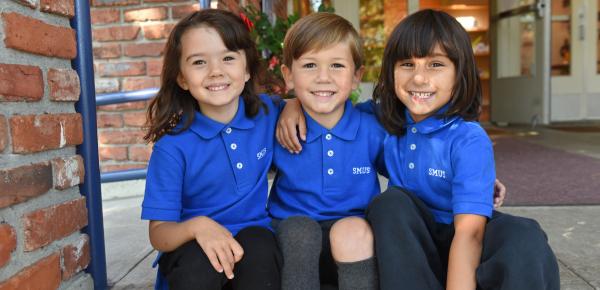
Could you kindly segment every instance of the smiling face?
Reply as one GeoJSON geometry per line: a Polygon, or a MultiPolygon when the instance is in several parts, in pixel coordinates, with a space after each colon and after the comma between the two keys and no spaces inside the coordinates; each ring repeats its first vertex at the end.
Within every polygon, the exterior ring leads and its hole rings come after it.
{"type": "Polygon", "coordinates": [[[282,71],[288,88],[294,90],[305,111],[316,121],[325,127],[332,128],[341,118],[344,112],[344,104],[353,89],[357,88],[362,76],[363,68],[356,69],[349,44],[345,42],[340,43],[318,50],[313,50],[303,54],[297,59],[293,60],[291,67],[282,66],[282,71]]]}
{"type": "Polygon", "coordinates": [[[205,26],[190,29],[182,35],[181,40],[180,74],[177,79],[179,86],[190,93],[198,103],[202,113],[212,119],[225,123],[232,119],[237,111],[239,97],[244,88],[245,84],[250,78],[246,65],[246,57],[243,50],[231,51],[225,45],[218,32],[213,28],[205,26]]]}
{"type": "Polygon", "coordinates": [[[413,58],[397,61],[394,68],[394,86],[396,95],[399,99],[407,108],[412,118],[417,122],[421,121],[432,115],[451,100],[456,77],[455,66],[438,44],[430,55],[422,58],[413,58]]]}

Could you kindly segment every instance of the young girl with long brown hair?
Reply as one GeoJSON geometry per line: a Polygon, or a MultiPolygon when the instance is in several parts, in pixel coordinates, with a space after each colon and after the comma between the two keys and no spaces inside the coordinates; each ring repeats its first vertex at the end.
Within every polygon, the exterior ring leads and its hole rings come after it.
{"type": "Polygon", "coordinates": [[[157,288],[189,289],[280,289],[280,256],[265,207],[267,200],[267,173],[271,164],[274,132],[278,109],[268,96],[257,96],[255,84],[259,66],[257,51],[247,28],[239,17],[227,11],[207,9],[191,14],[180,21],[173,29],[166,45],[160,90],[148,109],[148,132],[145,139],[155,143],[148,167],[144,200],[142,206],[142,219],[149,220],[149,235],[152,246],[162,253],[158,260],[160,277],[157,288]]]}

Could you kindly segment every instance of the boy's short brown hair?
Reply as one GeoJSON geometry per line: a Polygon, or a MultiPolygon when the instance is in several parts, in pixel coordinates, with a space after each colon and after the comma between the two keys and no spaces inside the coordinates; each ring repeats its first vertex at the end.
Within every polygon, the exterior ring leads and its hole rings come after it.
{"type": "Polygon", "coordinates": [[[357,32],[349,21],[338,15],[331,13],[319,12],[303,17],[294,24],[288,31],[284,39],[283,52],[283,64],[291,68],[292,62],[300,57],[304,54],[313,50],[320,50],[335,44],[342,42],[348,42],[356,70],[362,66],[363,60],[363,53],[361,40],[357,32]]]}

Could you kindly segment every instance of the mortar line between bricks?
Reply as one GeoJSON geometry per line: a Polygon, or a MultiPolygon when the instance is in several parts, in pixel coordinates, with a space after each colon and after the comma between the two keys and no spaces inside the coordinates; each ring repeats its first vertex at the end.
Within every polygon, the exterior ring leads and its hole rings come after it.
{"type": "Polygon", "coordinates": [[[127,276],[129,274],[149,256],[156,250],[152,249],[137,262],[123,275],[111,285],[107,285],[109,286],[109,289],[111,289],[127,276]]]}
{"type": "Polygon", "coordinates": [[[557,258],[557,261],[561,264],[568,270],[587,284],[592,289],[598,290],[598,288],[593,285],[578,273],[574,269],[564,262],[561,259],[557,258]]]}

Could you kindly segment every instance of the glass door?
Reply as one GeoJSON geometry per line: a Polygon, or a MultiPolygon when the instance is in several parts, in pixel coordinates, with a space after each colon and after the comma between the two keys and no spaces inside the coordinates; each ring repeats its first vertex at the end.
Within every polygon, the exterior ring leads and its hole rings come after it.
{"type": "Polygon", "coordinates": [[[491,9],[492,21],[491,29],[492,49],[492,67],[495,71],[491,75],[491,121],[498,123],[549,123],[549,47],[547,43],[549,39],[549,8],[544,0],[505,0],[503,1],[492,1],[491,9]]]}

